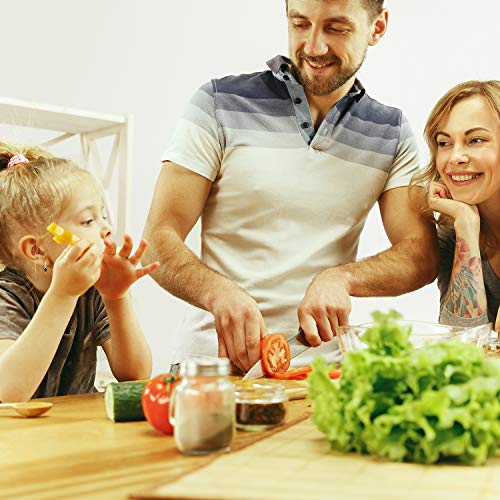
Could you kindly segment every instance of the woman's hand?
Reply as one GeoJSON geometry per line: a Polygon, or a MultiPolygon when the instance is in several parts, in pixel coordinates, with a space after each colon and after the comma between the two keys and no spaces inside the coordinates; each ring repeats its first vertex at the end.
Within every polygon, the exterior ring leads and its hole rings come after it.
{"type": "Polygon", "coordinates": [[[452,217],[455,221],[462,220],[469,222],[475,222],[479,223],[479,213],[477,207],[474,205],[470,205],[453,199],[450,192],[447,188],[444,183],[436,181],[431,181],[428,194],[428,204],[432,210],[452,217]]]}
{"type": "Polygon", "coordinates": [[[496,332],[500,335],[500,307],[499,307],[497,315],[495,324],[495,328],[496,332]]]}
{"type": "Polygon", "coordinates": [[[118,300],[124,297],[133,283],[142,277],[149,274],[158,268],[159,263],[155,262],[147,266],[136,269],[142,258],[147,247],[147,242],[142,239],[136,252],[132,255],[133,243],[131,236],[126,234],[123,245],[117,254],[117,247],[115,242],[109,239],[104,240],[105,244],[105,248],[101,265],[101,274],[99,279],[95,285],[102,297],[109,300],[118,300]]]}

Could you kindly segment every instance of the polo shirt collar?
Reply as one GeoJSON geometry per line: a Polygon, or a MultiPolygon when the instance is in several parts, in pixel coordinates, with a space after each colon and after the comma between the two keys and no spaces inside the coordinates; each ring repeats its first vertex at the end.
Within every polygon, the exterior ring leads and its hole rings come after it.
{"type": "MultiPolygon", "coordinates": [[[[267,65],[271,70],[275,78],[285,83],[294,82],[292,83],[298,84],[290,70],[291,60],[287,57],[280,55],[278,55],[267,61],[267,65]],[[286,74],[286,78],[284,78],[286,74]]],[[[357,97],[358,101],[364,94],[365,90],[359,79],[355,79],[354,83],[348,93],[349,97],[357,97]]]]}

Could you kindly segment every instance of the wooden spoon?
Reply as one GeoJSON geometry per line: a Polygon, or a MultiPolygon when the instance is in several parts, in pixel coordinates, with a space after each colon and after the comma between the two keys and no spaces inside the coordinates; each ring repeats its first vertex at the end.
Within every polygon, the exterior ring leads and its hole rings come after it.
{"type": "Polygon", "coordinates": [[[29,401],[31,402],[17,403],[4,403],[0,404],[0,409],[7,408],[12,408],[18,413],[26,417],[37,417],[45,413],[51,409],[54,403],[46,402],[29,401]]]}

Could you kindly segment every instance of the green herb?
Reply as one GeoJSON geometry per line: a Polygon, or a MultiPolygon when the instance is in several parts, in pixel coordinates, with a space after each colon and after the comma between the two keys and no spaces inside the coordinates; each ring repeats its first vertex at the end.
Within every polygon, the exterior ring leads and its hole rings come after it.
{"type": "Polygon", "coordinates": [[[473,464],[483,464],[489,456],[500,454],[500,360],[485,359],[483,352],[475,346],[454,341],[445,341],[415,349],[409,339],[411,330],[397,325],[398,313],[392,311],[387,315],[376,311],[373,315],[375,325],[364,334],[362,339],[368,349],[350,352],[344,358],[340,383],[332,383],[328,376],[328,367],[321,357],[313,362],[313,373],[308,377],[311,397],[315,400],[313,421],[326,436],[334,449],[345,452],[350,451],[375,454],[396,461],[411,461],[421,463],[433,463],[439,460],[450,459],[473,464]]]}

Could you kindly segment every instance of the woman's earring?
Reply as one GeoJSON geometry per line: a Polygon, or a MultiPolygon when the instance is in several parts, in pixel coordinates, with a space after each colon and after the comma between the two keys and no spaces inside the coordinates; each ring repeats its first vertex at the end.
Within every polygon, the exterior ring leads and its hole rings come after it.
{"type": "Polygon", "coordinates": [[[45,260],[43,263],[43,272],[47,272],[48,270],[47,265],[45,260]]]}

